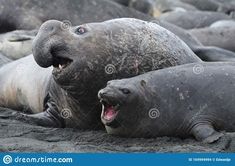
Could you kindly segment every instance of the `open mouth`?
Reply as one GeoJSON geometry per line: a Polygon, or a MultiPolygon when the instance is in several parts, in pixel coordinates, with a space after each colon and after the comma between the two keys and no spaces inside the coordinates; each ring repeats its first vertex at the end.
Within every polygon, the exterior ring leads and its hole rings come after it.
{"type": "Polygon", "coordinates": [[[121,106],[117,103],[114,103],[109,101],[105,99],[101,99],[100,101],[102,104],[102,112],[101,116],[102,122],[106,125],[110,125],[112,121],[113,122],[117,116],[119,112],[119,107],[121,106]]]}
{"type": "Polygon", "coordinates": [[[72,60],[68,58],[62,57],[57,57],[59,56],[55,57],[54,56],[53,62],[53,66],[57,71],[61,71],[68,67],[72,62],[72,60]]]}

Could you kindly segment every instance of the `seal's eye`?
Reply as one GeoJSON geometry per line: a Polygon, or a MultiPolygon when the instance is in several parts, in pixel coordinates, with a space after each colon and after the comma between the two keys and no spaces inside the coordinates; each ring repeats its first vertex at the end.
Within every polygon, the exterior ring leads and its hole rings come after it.
{"type": "Polygon", "coordinates": [[[130,93],[130,90],[126,88],[121,88],[123,89],[119,89],[123,92],[121,93],[128,94],[130,93]]]}
{"type": "Polygon", "coordinates": [[[75,31],[76,34],[80,35],[85,33],[86,31],[86,29],[82,27],[78,27],[75,31]]]}

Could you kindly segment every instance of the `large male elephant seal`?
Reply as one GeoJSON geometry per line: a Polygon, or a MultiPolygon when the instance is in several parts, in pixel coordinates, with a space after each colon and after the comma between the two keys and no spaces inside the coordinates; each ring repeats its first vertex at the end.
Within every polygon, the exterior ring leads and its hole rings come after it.
{"type": "Polygon", "coordinates": [[[9,33],[0,34],[0,52],[7,57],[14,60],[32,54],[32,43],[34,38],[35,38],[37,31],[37,30],[28,31],[22,30],[15,30],[17,31],[7,32],[9,33]]]}
{"type": "Polygon", "coordinates": [[[106,126],[107,131],[111,134],[129,137],[147,137],[170,136],[177,136],[185,138],[193,135],[197,140],[201,140],[210,143],[219,139],[223,134],[217,131],[226,131],[230,132],[235,131],[235,100],[234,96],[235,90],[235,63],[223,62],[208,62],[206,63],[200,63],[188,64],[150,72],[132,78],[126,79],[109,81],[106,88],[99,91],[98,95],[103,105],[102,116],[101,114],[102,121],[106,126]]]}
{"type": "Polygon", "coordinates": [[[30,30],[39,28],[42,23],[48,20],[53,19],[64,21],[65,25],[66,26],[72,23],[72,24],[77,25],[90,22],[104,21],[110,19],[124,17],[131,17],[146,20],[150,19],[150,17],[134,10],[118,4],[109,0],[49,0],[51,1],[45,0],[8,0],[0,0],[0,6],[1,4],[0,13],[0,33],[9,31],[22,29],[26,30],[30,30]],[[14,8],[14,12],[12,12],[12,8],[14,8]]]}
{"type": "Polygon", "coordinates": [[[41,67],[51,67],[46,70],[37,66],[35,62],[32,62],[32,57],[26,57],[6,65],[0,70],[0,80],[1,84],[0,95],[0,106],[12,108],[28,109],[37,114],[31,115],[24,115],[23,118],[33,118],[36,123],[46,126],[64,127],[73,127],[85,129],[92,128],[96,128],[100,122],[99,115],[101,111],[100,105],[97,96],[97,92],[105,85],[108,80],[131,77],[150,71],[177,65],[201,61],[182,40],[172,33],[156,24],[135,19],[125,18],[121,19],[116,19],[98,23],[90,23],[65,29],[62,23],[54,20],[45,22],[41,27],[33,43],[33,54],[36,61],[41,67]],[[63,119],[65,113],[70,117],[63,119]],[[51,66],[53,66],[53,72],[51,66]]]}
{"type": "Polygon", "coordinates": [[[231,17],[223,13],[216,12],[198,11],[188,11],[184,12],[178,11],[172,11],[174,12],[169,12],[161,15],[159,19],[166,21],[183,28],[185,29],[189,29],[206,27],[210,25],[214,22],[220,20],[227,20],[232,19],[231,17]]]}

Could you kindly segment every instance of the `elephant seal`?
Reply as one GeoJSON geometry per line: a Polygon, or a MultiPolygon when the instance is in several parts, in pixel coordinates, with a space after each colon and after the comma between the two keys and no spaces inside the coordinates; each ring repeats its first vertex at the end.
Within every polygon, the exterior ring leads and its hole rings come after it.
{"type": "Polygon", "coordinates": [[[167,22],[156,19],[151,21],[163,27],[172,32],[176,35],[187,44],[198,57],[204,61],[235,61],[235,53],[231,51],[223,49],[218,47],[212,46],[205,46],[200,43],[196,38],[196,37],[186,30],[182,28],[167,22]]]}
{"type": "Polygon", "coordinates": [[[157,18],[163,14],[164,13],[170,11],[182,10],[185,11],[193,11],[197,10],[194,6],[187,4],[177,0],[130,0],[129,5],[130,8],[134,8],[135,9],[151,16],[157,18]]]}
{"type": "Polygon", "coordinates": [[[28,55],[32,54],[32,43],[37,33],[37,30],[28,31],[22,30],[15,30],[17,31],[7,32],[9,33],[0,34],[0,52],[7,57],[14,60],[21,58],[28,55]]]}
{"type": "Polygon", "coordinates": [[[235,27],[235,21],[233,20],[219,20],[221,21],[214,22],[214,23],[210,25],[210,28],[227,27],[235,27]]]}
{"type": "Polygon", "coordinates": [[[37,67],[36,62],[31,62],[32,58],[26,57],[5,65],[0,71],[1,90],[0,91],[0,106],[17,109],[18,108],[29,108],[32,113],[38,113],[31,115],[24,115],[23,118],[31,118],[39,125],[59,127],[72,127],[86,129],[94,129],[101,125],[99,117],[101,110],[97,94],[100,89],[105,86],[106,82],[113,79],[132,77],[146,72],[177,65],[201,61],[182,40],[172,33],[156,24],[136,19],[127,18],[104,21],[106,22],[84,24],[76,27],[64,28],[63,23],[55,20],[47,21],[41,26],[37,35],[33,43],[33,54],[36,61],[41,67],[37,67]],[[20,69],[21,73],[19,79],[15,78],[17,67],[21,62],[24,66],[20,69]],[[41,71],[42,67],[50,67],[45,72],[41,71]],[[69,118],[61,118],[65,111],[69,118]],[[29,84],[32,88],[28,88],[29,84]]]}
{"type": "Polygon", "coordinates": [[[186,29],[190,29],[206,27],[210,25],[214,22],[220,20],[229,20],[233,19],[229,16],[223,13],[216,12],[200,11],[190,11],[182,12],[178,11],[174,11],[172,12],[168,12],[160,16],[159,19],[162,20],[166,21],[183,28],[186,29]]]}
{"type": "Polygon", "coordinates": [[[43,0],[20,0],[1,0],[0,19],[0,33],[16,30],[31,30],[39,28],[42,23],[48,20],[53,19],[64,21],[65,26],[72,24],[77,25],[90,22],[98,22],[107,20],[115,18],[126,17],[131,17],[149,21],[150,17],[134,10],[110,1],[106,0],[65,0],[49,0],[51,1],[43,0]],[[15,6],[14,10],[14,14],[12,14],[12,6],[15,6]]]}
{"type": "Polygon", "coordinates": [[[214,46],[232,51],[235,51],[235,47],[234,43],[235,37],[235,26],[232,26],[228,27],[218,27],[212,28],[208,27],[204,28],[196,29],[189,30],[188,32],[197,38],[203,45],[208,46],[214,46]]]}
{"type": "Polygon", "coordinates": [[[204,11],[214,11],[221,12],[225,13],[230,14],[231,11],[235,11],[234,10],[235,5],[231,5],[231,3],[227,3],[229,2],[227,0],[225,1],[219,2],[218,0],[214,1],[216,0],[195,0],[197,1],[193,0],[181,0],[181,1],[194,6],[198,9],[204,11]]]}
{"type": "Polygon", "coordinates": [[[109,81],[104,89],[99,91],[98,96],[103,106],[101,117],[102,121],[105,125],[108,133],[120,136],[133,137],[148,137],[171,136],[176,136],[184,138],[194,136],[197,140],[211,143],[218,140],[223,134],[218,131],[235,132],[235,98],[233,97],[235,92],[235,63],[227,62],[206,62],[204,63],[197,63],[182,65],[156,71],[149,72],[132,78],[109,81]]]}

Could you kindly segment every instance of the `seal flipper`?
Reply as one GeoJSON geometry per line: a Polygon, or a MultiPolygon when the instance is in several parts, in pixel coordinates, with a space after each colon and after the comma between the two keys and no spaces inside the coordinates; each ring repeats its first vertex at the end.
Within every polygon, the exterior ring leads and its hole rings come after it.
{"type": "Polygon", "coordinates": [[[223,133],[220,133],[214,130],[214,128],[209,124],[199,124],[195,125],[192,129],[191,132],[198,141],[203,141],[205,143],[212,143],[220,139],[223,135],[223,133]]]}
{"type": "Polygon", "coordinates": [[[65,123],[63,118],[61,116],[59,112],[58,108],[55,103],[52,99],[50,93],[48,93],[44,100],[44,109],[45,111],[43,112],[31,115],[26,115],[30,118],[38,125],[48,127],[65,127],[65,123]]]}
{"type": "Polygon", "coordinates": [[[63,118],[62,118],[54,101],[53,102],[51,98],[49,93],[45,98],[44,101],[44,109],[45,111],[40,113],[34,114],[26,114],[19,112],[9,112],[4,116],[0,118],[7,118],[14,119],[25,122],[26,123],[43,126],[46,127],[56,127],[60,128],[65,127],[65,123],[63,118]]]}

